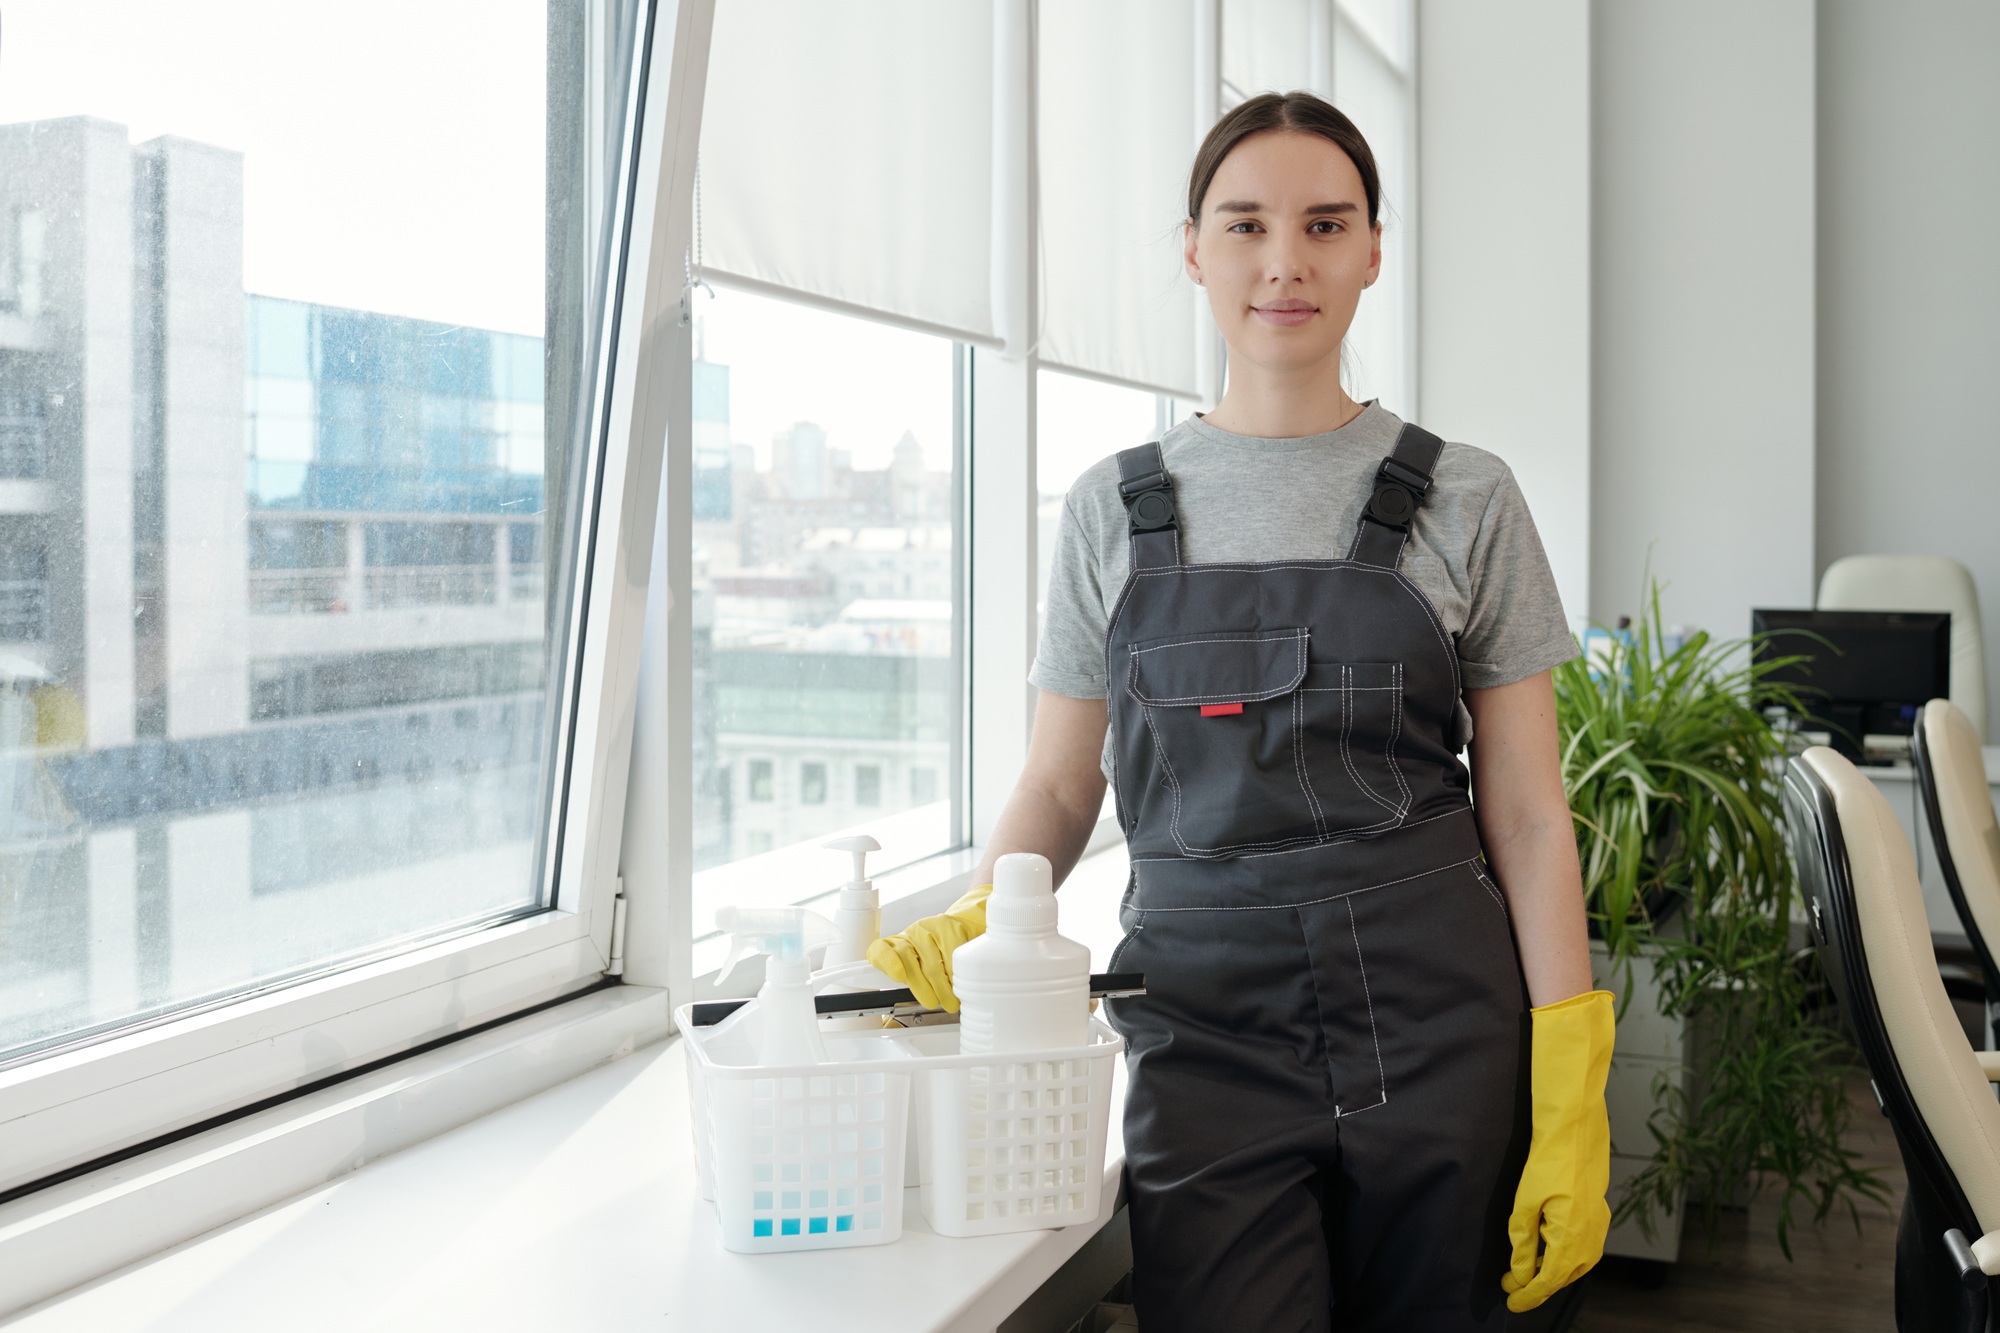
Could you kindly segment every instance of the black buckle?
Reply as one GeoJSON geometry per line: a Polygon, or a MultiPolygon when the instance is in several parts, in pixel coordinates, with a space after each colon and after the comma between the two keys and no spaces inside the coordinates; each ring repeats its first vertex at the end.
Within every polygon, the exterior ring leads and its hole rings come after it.
{"type": "Polygon", "coordinates": [[[1366,510],[1367,517],[1392,528],[1405,532],[1431,486],[1431,477],[1390,457],[1384,459],[1377,473],[1375,486],[1366,510]]]}
{"type": "Polygon", "coordinates": [[[1170,483],[1153,487],[1124,497],[1131,527],[1136,532],[1177,529],[1177,512],[1170,483]]]}

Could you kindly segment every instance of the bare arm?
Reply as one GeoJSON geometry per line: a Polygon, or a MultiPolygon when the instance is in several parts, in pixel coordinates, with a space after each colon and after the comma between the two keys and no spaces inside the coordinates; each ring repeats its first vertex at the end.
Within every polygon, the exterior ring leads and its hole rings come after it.
{"type": "Polygon", "coordinates": [[[1055,884],[1060,885],[1080,858],[1101,810],[1106,782],[1098,765],[1108,721],[1108,706],[1104,699],[1079,699],[1044,691],[1040,692],[1027,762],[996,826],[973,883],[990,883],[996,860],[1010,852],[1038,852],[1051,862],[1055,884]]]}
{"type": "Polygon", "coordinates": [[[1574,829],[1561,779],[1559,744],[1551,673],[1544,672],[1515,684],[1465,693],[1475,730],[1470,752],[1475,814],[1488,860],[1507,900],[1532,1006],[1540,1007],[1592,989],[1586,920],[1574,829]]]}

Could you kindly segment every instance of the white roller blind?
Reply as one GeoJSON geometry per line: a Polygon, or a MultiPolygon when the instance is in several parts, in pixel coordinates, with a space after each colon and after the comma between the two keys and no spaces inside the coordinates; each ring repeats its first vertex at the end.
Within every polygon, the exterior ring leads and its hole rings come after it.
{"type": "Polygon", "coordinates": [[[1185,182],[1195,146],[1193,0],[1093,0],[1089,3],[1045,4],[1040,8],[1038,130],[1042,320],[1038,354],[1047,363],[1181,396],[1196,397],[1194,291],[1182,272],[1179,225],[1185,213],[1185,182]]]}
{"type": "Polygon", "coordinates": [[[871,0],[864,4],[806,0],[717,0],[701,138],[701,259],[706,270],[947,332],[982,338],[993,335],[990,283],[992,214],[993,14],[987,0],[871,0]]]}
{"type": "Polygon", "coordinates": [[[1335,102],[1368,140],[1380,174],[1384,257],[1380,279],[1363,297],[1344,346],[1349,391],[1358,399],[1380,398],[1386,408],[1406,416],[1416,411],[1414,373],[1414,84],[1408,69],[1409,12],[1398,0],[1370,0],[1352,9],[1342,3],[1335,28],[1335,102]]]}

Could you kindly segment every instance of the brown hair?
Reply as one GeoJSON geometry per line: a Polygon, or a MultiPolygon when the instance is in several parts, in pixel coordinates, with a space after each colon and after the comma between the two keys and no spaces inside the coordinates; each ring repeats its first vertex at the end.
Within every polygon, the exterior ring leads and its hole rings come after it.
{"type": "Polygon", "coordinates": [[[1189,180],[1188,219],[1198,227],[1200,210],[1216,172],[1228,154],[1246,138],[1269,131],[1289,131],[1319,135],[1343,151],[1355,165],[1364,186],[1370,228],[1378,222],[1380,195],[1379,175],[1369,145],[1351,120],[1325,100],[1306,91],[1266,93],[1250,98],[1223,115],[1210,130],[1196,154],[1189,180]]]}

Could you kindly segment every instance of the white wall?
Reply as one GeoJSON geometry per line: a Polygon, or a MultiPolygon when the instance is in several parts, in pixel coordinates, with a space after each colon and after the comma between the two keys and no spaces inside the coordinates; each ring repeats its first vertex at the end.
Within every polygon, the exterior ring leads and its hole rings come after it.
{"type": "Polygon", "coordinates": [[[1419,423],[1443,436],[1493,450],[1512,466],[1534,514],[1566,608],[1574,620],[1587,614],[1591,551],[1591,295],[1590,8],[1586,0],[1554,0],[1529,6],[1497,6],[1482,0],[1429,0],[1418,8],[1420,191],[1425,206],[1419,234],[1419,423]]]}
{"type": "Polygon", "coordinates": [[[1600,620],[1636,610],[1650,548],[1667,618],[1733,638],[1747,632],[1753,605],[1809,606],[1814,588],[1815,14],[1813,0],[1651,0],[1598,5],[1593,12],[1593,365],[1591,611],[1600,620]]]}
{"type": "Polygon", "coordinates": [[[2000,701],[2000,517],[1996,517],[1995,353],[2000,353],[2000,249],[1994,242],[2000,212],[2000,7],[1978,0],[1824,0],[1820,10],[1818,371],[1819,461],[1816,573],[1841,556],[1862,552],[1942,554],[1966,563],[1982,589],[1989,697],[2000,701]]]}

